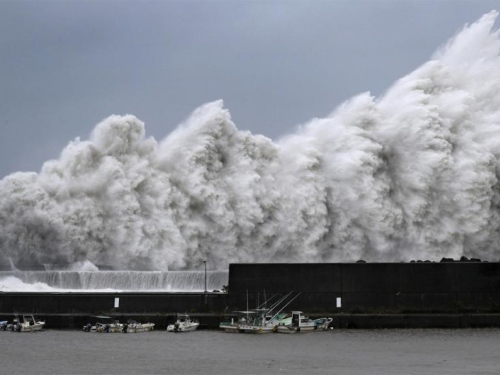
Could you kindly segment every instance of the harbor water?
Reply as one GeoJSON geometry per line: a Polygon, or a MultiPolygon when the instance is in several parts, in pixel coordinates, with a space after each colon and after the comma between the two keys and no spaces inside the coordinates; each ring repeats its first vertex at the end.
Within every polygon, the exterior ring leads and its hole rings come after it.
{"type": "Polygon", "coordinates": [[[136,334],[100,334],[48,329],[38,333],[24,333],[0,332],[0,374],[202,374],[230,374],[234,375],[273,374],[428,374],[500,374],[500,329],[476,329],[446,330],[439,329],[385,330],[335,330],[305,334],[288,335],[272,334],[263,335],[233,334],[216,331],[201,331],[179,334],[158,331],[136,334]]]}

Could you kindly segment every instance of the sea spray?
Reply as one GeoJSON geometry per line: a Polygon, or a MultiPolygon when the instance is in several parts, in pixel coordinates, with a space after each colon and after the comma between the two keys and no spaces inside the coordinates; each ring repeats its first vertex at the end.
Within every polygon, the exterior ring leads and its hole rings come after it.
{"type": "Polygon", "coordinates": [[[275,142],[265,137],[238,130],[221,101],[203,105],[161,143],[146,137],[144,124],[132,115],[109,117],[98,124],[88,141],[76,139],[64,149],[59,159],[46,162],[40,173],[15,173],[0,180],[0,255],[4,262],[50,264],[86,262],[109,265],[116,269],[168,270],[201,268],[205,259],[210,269],[225,269],[230,262],[327,262],[363,259],[373,261],[405,261],[416,259],[458,258],[463,255],[495,260],[500,258],[499,176],[500,168],[500,35],[494,28],[497,12],[491,12],[472,25],[467,26],[436,53],[430,61],[397,82],[380,99],[364,93],[347,101],[326,118],[311,120],[295,133],[275,142]]]}
{"type": "MultiPolygon", "coordinates": [[[[0,271],[0,290],[5,292],[14,291],[52,291],[57,292],[80,291],[106,292],[127,291],[157,291],[182,292],[205,291],[205,271],[170,271],[166,272],[160,271],[39,271],[0,271]]],[[[222,290],[228,283],[228,271],[206,271],[207,291],[222,290]]]]}

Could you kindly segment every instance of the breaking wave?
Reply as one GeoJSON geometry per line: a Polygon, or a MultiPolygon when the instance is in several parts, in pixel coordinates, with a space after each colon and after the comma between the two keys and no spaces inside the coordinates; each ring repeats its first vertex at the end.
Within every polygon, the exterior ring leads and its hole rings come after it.
{"type": "Polygon", "coordinates": [[[313,119],[294,134],[275,142],[265,137],[238,130],[220,101],[207,104],[194,111],[190,118],[160,143],[145,137],[144,124],[132,115],[109,117],[97,125],[88,141],[76,139],[63,150],[59,159],[46,162],[40,173],[15,173],[0,180],[0,256],[5,263],[81,263],[106,264],[118,269],[166,270],[171,269],[200,269],[206,259],[210,269],[226,268],[229,262],[325,262],[363,259],[373,261],[401,261],[466,256],[494,260],[500,258],[500,187],[498,178],[500,171],[500,36],[494,25],[498,13],[494,11],[467,26],[436,53],[430,61],[397,82],[380,99],[364,93],[347,101],[326,118],[313,119]]]}

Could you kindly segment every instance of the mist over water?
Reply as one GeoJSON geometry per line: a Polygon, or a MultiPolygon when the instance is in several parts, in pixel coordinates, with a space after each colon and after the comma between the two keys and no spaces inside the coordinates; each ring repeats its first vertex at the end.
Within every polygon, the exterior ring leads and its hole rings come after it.
{"type": "Polygon", "coordinates": [[[291,135],[275,142],[265,137],[238,130],[221,101],[206,104],[195,110],[189,118],[161,142],[146,137],[144,123],[132,115],[109,117],[96,126],[89,140],[75,139],[63,150],[59,159],[46,162],[39,173],[15,173],[0,180],[0,262],[17,264],[74,263],[106,264],[118,269],[165,270],[200,269],[206,259],[210,269],[225,269],[230,262],[331,262],[364,259],[370,261],[402,261],[467,256],[490,260],[500,260],[500,184],[500,34],[494,27],[498,12],[491,12],[475,23],[467,26],[435,54],[430,61],[395,83],[383,96],[376,98],[366,92],[348,100],[326,118],[313,119],[291,135]]]}

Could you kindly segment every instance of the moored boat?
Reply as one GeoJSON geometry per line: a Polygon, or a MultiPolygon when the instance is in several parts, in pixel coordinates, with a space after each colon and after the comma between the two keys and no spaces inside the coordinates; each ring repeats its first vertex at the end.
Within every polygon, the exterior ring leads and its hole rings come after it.
{"type": "Polygon", "coordinates": [[[108,333],[118,333],[122,332],[123,326],[119,321],[112,318],[108,316],[95,316],[96,323],[93,325],[89,323],[83,327],[83,331],[87,332],[108,333]]]}
{"type": "Polygon", "coordinates": [[[330,323],[334,320],[331,318],[319,318],[314,320],[315,325],[318,331],[319,330],[328,330],[330,326],[330,323]]]}
{"type": "Polygon", "coordinates": [[[25,314],[20,317],[16,315],[14,319],[12,324],[7,325],[6,329],[17,332],[30,332],[41,331],[45,325],[45,321],[37,320],[32,314],[25,314]]]}
{"type": "Polygon", "coordinates": [[[290,323],[286,322],[287,323],[280,323],[277,327],[276,331],[279,333],[299,333],[312,332],[318,329],[314,321],[304,316],[302,311],[292,311],[292,315],[290,323]]]}
{"type": "Polygon", "coordinates": [[[200,323],[196,320],[192,320],[187,314],[179,314],[178,313],[176,322],[167,326],[167,331],[170,332],[186,332],[193,331],[197,329],[200,323]]]}
{"type": "Polygon", "coordinates": [[[130,320],[125,324],[123,324],[122,331],[124,333],[136,333],[153,331],[154,329],[155,324],[153,323],[139,323],[134,320],[130,320]]]}
{"type": "Polygon", "coordinates": [[[281,312],[301,294],[299,293],[293,296],[293,292],[289,292],[289,293],[281,297],[268,308],[266,306],[275,296],[271,297],[269,300],[265,300],[263,304],[257,308],[248,310],[248,293],[247,296],[247,311],[239,311],[236,312],[239,316],[236,324],[232,318],[231,322],[222,322],[219,327],[227,332],[251,333],[255,333],[259,334],[276,332],[276,328],[280,320],[284,318],[286,314],[281,312]]]}
{"type": "Polygon", "coordinates": [[[252,314],[250,319],[248,323],[240,324],[239,329],[240,332],[249,333],[257,333],[259,334],[276,332],[276,328],[280,321],[288,315],[280,312],[274,315],[271,315],[271,309],[256,309],[252,310],[252,314]]]}
{"type": "Polygon", "coordinates": [[[247,322],[240,324],[239,329],[240,332],[249,333],[256,333],[260,334],[265,333],[273,333],[275,325],[272,320],[270,316],[267,315],[271,309],[256,309],[251,311],[250,320],[249,318],[247,322]]]}
{"type": "Polygon", "coordinates": [[[244,331],[240,331],[240,326],[245,325],[247,324],[250,319],[250,316],[254,313],[251,311],[235,311],[237,312],[233,312],[238,315],[237,319],[232,318],[231,321],[227,321],[221,322],[218,327],[226,332],[233,333],[237,333],[242,332],[244,331]]]}

